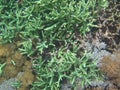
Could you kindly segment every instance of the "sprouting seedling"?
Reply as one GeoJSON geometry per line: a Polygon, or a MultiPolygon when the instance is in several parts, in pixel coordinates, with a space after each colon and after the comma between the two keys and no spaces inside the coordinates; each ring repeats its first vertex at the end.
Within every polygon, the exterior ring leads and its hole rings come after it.
{"type": "Polygon", "coordinates": [[[4,66],[5,68],[6,63],[2,63],[4,64],[0,64],[0,75],[2,75],[3,71],[4,66]]]}

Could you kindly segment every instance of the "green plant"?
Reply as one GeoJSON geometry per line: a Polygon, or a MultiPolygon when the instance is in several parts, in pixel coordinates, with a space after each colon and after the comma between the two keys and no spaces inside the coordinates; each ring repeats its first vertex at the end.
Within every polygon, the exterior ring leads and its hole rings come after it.
{"type": "MultiPolygon", "coordinates": [[[[56,42],[63,41],[63,42],[72,40],[75,35],[75,33],[78,33],[78,35],[85,35],[90,29],[90,27],[94,26],[93,23],[96,20],[93,18],[97,17],[94,15],[96,15],[95,11],[94,11],[96,7],[95,5],[97,2],[99,7],[100,6],[98,2],[95,0],[87,1],[83,0],[79,1],[71,0],[73,1],[65,0],[60,0],[62,1],[56,0],[50,0],[48,1],[44,0],[32,1],[30,2],[25,0],[22,4],[22,7],[19,7],[22,9],[21,14],[23,14],[23,17],[21,18],[25,19],[22,23],[24,24],[23,28],[19,29],[18,37],[24,41],[23,44],[22,48],[20,49],[23,53],[28,54],[27,53],[27,52],[25,53],[26,49],[26,43],[24,42],[31,40],[32,45],[34,41],[35,38],[36,40],[35,45],[33,45],[35,49],[34,50],[36,50],[39,46],[39,51],[37,52],[44,52],[41,50],[43,50],[47,47],[43,47],[42,44],[42,43],[47,42],[46,45],[48,47],[52,45],[52,46],[56,47],[57,46],[53,43],[56,41],[56,42]],[[26,8],[26,2],[28,6],[26,8]]],[[[29,49],[30,52],[33,51],[32,47],[31,50],[29,49]]],[[[30,56],[29,54],[28,56],[30,56]]]]}
{"type": "MultiPolygon", "coordinates": [[[[75,84],[75,80],[78,78],[82,79],[82,86],[90,82],[92,78],[97,78],[98,68],[97,70],[96,65],[92,60],[91,62],[89,58],[89,54],[85,53],[82,58],[78,55],[77,55],[79,48],[80,44],[76,44],[77,40],[80,35],[84,35],[88,32],[89,32],[91,27],[96,26],[96,25],[92,24],[97,20],[96,16],[97,14],[96,9],[99,9],[107,7],[107,0],[52,0],[17,0],[19,1],[13,0],[0,0],[0,44],[5,43],[10,43],[18,41],[22,42],[21,43],[21,45],[19,49],[21,53],[27,55],[27,57],[32,57],[34,63],[33,65],[38,75],[38,81],[36,81],[33,85],[33,90],[59,90],[61,86],[61,82],[65,79],[70,80],[71,84],[75,84]]],[[[14,84],[19,86],[19,82],[18,84],[14,84]]]]}
{"type": "Polygon", "coordinates": [[[85,53],[82,58],[77,58],[76,54],[71,52],[70,50],[60,49],[58,52],[54,52],[51,54],[52,56],[51,60],[44,61],[40,56],[39,59],[34,61],[34,67],[37,72],[38,76],[38,81],[34,82],[32,90],[40,90],[38,89],[47,90],[60,90],[62,83],[65,80],[69,80],[74,87],[77,79],[78,78],[82,79],[81,80],[82,87],[87,84],[90,84],[91,81],[95,79],[98,79],[98,73],[99,71],[96,66],[96,62],[95,61],[91,61],[90,58],[89,53],[85,53]]]}
{"type": "Polygon", "coordinates": [[[42,0],[41,1],[39,0],[35,1],[31,0],[25,0],[20,3],[15,1],[16,0],[9,0],[11,1],[3,0],[5,1],[0,1],[0,5],[1,9],[0,16],[0,28],[1,26],[0,35],[0,42],[3,43],[12,42],[17,38],[26,40],[36,38],[41,40],[45,40],[46,39],[48,41],[53,42],[53,40],[60,40],[69,39],[65,36],[68,35],[70,36],[77,31],[81,34],[85,35],[85,33],[89,31],[91,26],[93,26],[93,22],[95,21],[95,17],[96,13],[95,14],[96,3],[98,3],[98,7],[104,3],[104,4],[108,1],[102,0],[101,0],[100,5],[98,1],[94,0],[89,1],[87,0],[79,0],[81,1],[74,0],[68,1],[70,0],[60,0],[62,1],[56,0],[48,0],[50,1],[42,0]]]}
{"type": "Polygon", "coordinates": [[[12,41],[17,37],[18,37],[20,31],[24,28],[25,24],[23,24],[24,20],[28,17],[24,14],[23,8],[20,7],[18,3],[14,0],[8,0],[10,1],[4,0],[5,1],[0,1],[0,7],[3,7],[1,8],[0,17],[0,43],[14,42],[12,41]]]}
{"type": "Polygon", "coordinates": [[[28,56],[32,55],[34,52],[33,50],[32,52],[32,46],[33,48],[32,41],[30,40],[28,41],[26,41],[22,42],[23,47],[18,49],[20,50],[22,54],[26,54],[28,56]]]}
{"type": "Polygon", "coordinates": [[[41,54],[42,54],[44,50],[42,49],[48,48],[47,42],[45,40],[44,42],[38,43],[37,47],[36,47],[40,53],[41,54]]]}
{"type": "MultiPolygon", "coordinates": [[[[28,57],[32,55],[33,53],[38,51],[39,55],[43,54],[44,50],[47,48],[51,47],[51,46],[56,48],[58,46],[54,43],[59,42],[64,42],[64,43],[73,41],[75,34],[78,33],[78,35],[83,35],[90,30],[90,27],[94,26],[93,23],[95,20],[96,15],[95,11],[94,11],[96,7],[96,3],[98,3],[98,7],[102,4],[100,3],[99,5],[98,1],[94,0],[89,1],[87,0],[81,0],[79,1],[75,0],[69,1],[71,0],[60,0],[62,1],[56,0],[48,0],[50,1],[42,0],[35,0],[37,1],[30,0],[26,0],[19,2],[21,1],[16,2],[15,0],[10,0],[9,2],[7,0],[1,1],[0,2],[0,28],[0,43],[5,43],[10,42],[21,41],[22,43],[22,45],[19,50],[23,53],[21,54],[27,54],[28,57]],[[44,44],[45,42],[45,46],[44,44]]],[[[105,2],[106,1],[102,0],[101,2],[105,2]]]]}
{"type": "Polygon", "coordinates": [[[22,85],[23,84],[19,81],[15,81],[14,83],[13,81],[11,86],[17,89],[19,89],[22,85]]]}
{"type": "Polygon", "coordinates": [[[0,64],[0,76],[1,76],[3,72],[3,68],[5,67],[6,63],[2,63],[4,64],[0,64]]]}
{"type": "Polygon", "coordinates": [[[104,8],[108,7],[108,3],[109,4],[107,0],[99,0],[98,2],[100,6],[99,8],[102,8],[100,7],[104,8]]]}

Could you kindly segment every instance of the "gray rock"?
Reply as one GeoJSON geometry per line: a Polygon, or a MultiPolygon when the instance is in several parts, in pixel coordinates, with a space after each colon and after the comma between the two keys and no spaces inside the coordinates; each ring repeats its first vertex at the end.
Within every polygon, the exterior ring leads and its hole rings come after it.
{"type": "Polygon", "coordinates": [[[17,90],[11,86],[13,81],[14,83],[16,80],[12,78],[12,79],[7,80],[3,82],[0,86],[0,90],[17,90]]]}

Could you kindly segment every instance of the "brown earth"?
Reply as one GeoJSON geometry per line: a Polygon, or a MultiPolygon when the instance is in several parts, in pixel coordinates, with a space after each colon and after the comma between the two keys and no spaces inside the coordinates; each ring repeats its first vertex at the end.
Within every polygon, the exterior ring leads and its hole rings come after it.
{"type": "Polygon", "coordinates": [[[33,74],[32,65],[30,61],[28,60],[22,55],[21,54],[17,49],[16,45],[12,44],[3,44],[5,45],[0,45],[0,64],[6,63],[4,64],[6,64],[4,68],[3,67],[3,72],[1,76],[0,77],[0,83],[1,83],[6,80],[8,80],[8,79],[17,77],[17,76],[19,72],[23,72],[23,75],[19,76],[17,79],[22,82],[22,86],[17,90],[29,90],[29,86],[32,84],[35,79],[35,75],[33,74]]]}

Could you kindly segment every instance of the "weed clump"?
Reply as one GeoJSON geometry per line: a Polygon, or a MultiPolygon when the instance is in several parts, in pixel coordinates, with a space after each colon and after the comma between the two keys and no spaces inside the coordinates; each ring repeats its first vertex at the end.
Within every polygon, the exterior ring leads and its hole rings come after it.
{"type": "MultiPolygon", "coordinates": [[[[83,86],[86,84],[90,83],[91,80],[97,78],[98,71],[99,71],[96,67],[96,63],[89,59],[89,54],[85,53],[80,55],[81,51],[80,46],[79,48],[80,44],[81,43],[79,39],[81,35],[84,35],[91,30],[89,29],[97,25],[92,24],[96,21],[96,13],[97,13],[96,9],[104,8],[108,6],[108,2],[104,0],[97,1],[99,0],[16,0],[5,0],[1,0],[0,3],[0,28],[1,26],[0,33],[0,44],[6,43],[19,42],[19,49],[21,52],[23,54],[33,61],[33,66],[38,76],[37,80],[33,85],[32,89],[35,90],[58,90],[61,88],[61,84],[63,80],[63,79],[67,79],[74,85],[77,78],[80,78],[82,81],[81,85],[83,86]]],[[[13,65],[15,64],[13,59],[17,57],[12,56],[13,61],[13,65]]],[[[21,59],[19,63],[24,63],[21,59]]]]}
{"type": "Polygon", "coordinates": [[[75,54],[68,50],[59,50],[56,55],[53,52],[52,56],[52,59],[47,61],[43,61],[41,57],[33,63],[35,69],[37,72],[38,76],[38,80],[35,82],[34,82],[32,90],[36,90],[40,88],[43,89],[48,90],[58,90],[60,89],[62,84],[66,82],[67,79],[71,84],[74,89],[75,89],[77,84],[79,84],[82,88],[87,84],[90,84],[90,80],[91,81],[95,79],[98,79],[99,71],[96,67],[96,62],[89,59],[90,57],[91,56],[87,53],[84,54],[82,58],[77,58],[75,54]],[[80,81],[77,83],[76,82],[79,77],[80,81]]]}

